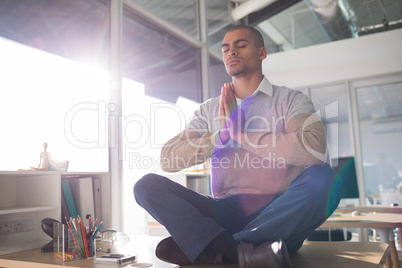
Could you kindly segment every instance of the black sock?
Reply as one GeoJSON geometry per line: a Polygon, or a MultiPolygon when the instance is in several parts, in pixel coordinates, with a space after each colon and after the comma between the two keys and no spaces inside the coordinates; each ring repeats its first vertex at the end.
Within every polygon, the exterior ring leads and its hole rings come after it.
{"type": "Polygon", "coordinates": [[[239,243],[233,239],[232,235],[231,235],[225,231],[224,231],[214,238],[207,247],[209,249],[218,252],[222,254],[225,260],[233,263],[237,263],[238,261],[238,256],[237,247],[239,243]]]}

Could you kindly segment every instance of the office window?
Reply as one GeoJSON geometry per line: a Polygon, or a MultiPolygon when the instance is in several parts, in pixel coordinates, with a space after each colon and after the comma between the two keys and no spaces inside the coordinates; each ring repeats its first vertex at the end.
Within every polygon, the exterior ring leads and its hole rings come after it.
{"type": "MultiPolygon", "coordinates": [[[[343,156],[350,156],[354,155],[353,149],[351,145],[351,133],[349,124],[348,101],[346,83],[330,85],[316,87],[311,87],[310,90],[311,98],[316,110],[318,111],[325,126],[326,127],[329,153],[331,158],[337,158],[343,156]]],[[[332,163],[335,165],[338,163],[332,163]]]]}
{"type": "Polygon", "coordinates": [[[98,118],[97,114],[102,111],[107,100],[108,80],[105,70],[108,68],[109,12],[108,2],[103,0],[52,0],[38,0],[34,1],[22,0],[20,1],[0,1],[0,36],[7,39],[1,39],[0,58],[0,67],[2,73],[0,98],[2,103],[0,108],[2,116],[0,120],[2,128],[0,144],[2,151],[0,155],[0,169],[7,170],[25,169],[39,164],[39,153],[43,151],[43,143],[48,142],[48,151],[56,158],[70,160],[69,171],[108,171],[107,139],[104,127],[106,118],[102,115],[98,118]],[[66,119],[71,121],[69,127],[65,128],[64,123],[66,119]],[[97,122],[103,123],[98,132],[97,122]],[[75,117],[68,117],[72,113],[76,113],[75,117]]]}
{"type": "Polygon", "coordinates": [[[147,21],[129,9],[124,9],[123,17],[123,73],[124,77],[141,83],[145,85],[145,94],[173,103],[176,103],[179,96],[199,102],[201,101],[201,70],[200,49],[194,47],[182,40],[163,30],[157,26],[147,21]]]}
{"type": "Polygon", "coordinates": [[[179,29],[197,39],[199,35],[198,31],[197,20],[197,9],[196,0],[179,0],[171,1],[149,0],[146,1],[142,0],[130,0],[160,18],[165,20],[179,29]]]}
{"type": "Polygon", "coordinates": [[[219,96],[221,93],[221,87],[222,87],[224,83],[231,82],[232,78],[227,74],[225,67],[222,61],[223,60],[218,60],[214,57],[210,57],[209,63],[210,67],[209,71],[210,79],[210,97],[213,98],[219,96]]]}
{"type": "Polygon", "coordinates": [[[201,67],[200,50],[144,19],[133,11],[125,8],[123,14],[123,60],[122,117],[120,121],[122,125],[122,138],[123,150],[121,159],[123,167],[123,191],[124,217],[123,222],[124,232],[131,235],[147,233],[147,213],[135,203],[132,189],[136,181],[146,174],[151,173],[165,174],[160,167],[160,155],[163,144],[184,129],[187,122],[202,101],[201,92],[201,67]]]}
{"type": "Polygon", "coordinates": [[[106,73],[98,69],[38,50],[0,37],[0,71],[2,75],[0,82],[0,114],[1,136],[0,143],[0,170],[7,170],[28,169],[32,166],[38,167],[44,141],[48,143],[48,152],[57,160],[70,160],[68,171],[108,171],[107,117],[106,112],[108,85],[108,77],[106,73]]]}
{"type": "Polygon", "coordinates": [[[208,35],[208,44],[209,48],[215,51],[221,55],[221,46],[224,36],[229,28],[236,24],[231,18],[231,6],[234,4],[225,0],[206,0],[207,9],[207,13],[208,35]]]}
{"type": "Polygon", "coordinates": [[[362,86],[358,85],[356,87],[358,99],[358,108],[362,150],[364,177],[366,192],[366,196],[371,203],[379,203],[388,205],[394,203],[402,203],[400,191],[402,174],[402,153],[401,149],[402,125],[402,77],[400,76],[395,79],[382,78],[371,81],[362,86]]]}
{"type": "Polygon", "coordinates": [[[107,70],[109,61],[108,54],[109,47],[108,43],[109,39],[109,10],[108,1],[104,0],[37,0],[33,1],[27,0],[2,0],[0,3],[0,36],[59,56],[107,70]]]}
{"type": "Polygon", "coordinates": [[[163,172],[160,167],[160,155],[163,144],[183,130],[186,124],[193,115],[195,110],[199,107],[199,103],[193,101],[182,97],[178,98],[176,103],[172,103],[147,95],[145,85],[128,79],[123,79],[123,115],[120,121],[122,125],[122,131],[123,157],[122,161],[123,167],[123,175],[124,217],[124,231],[131,235],[145,234],[147,231],[146,225],[147,219],[151,219],[144,210],[137,205],[134,198],[132,189],[136,181],[148,173],[154,173],[168,175],[163,172]]]}

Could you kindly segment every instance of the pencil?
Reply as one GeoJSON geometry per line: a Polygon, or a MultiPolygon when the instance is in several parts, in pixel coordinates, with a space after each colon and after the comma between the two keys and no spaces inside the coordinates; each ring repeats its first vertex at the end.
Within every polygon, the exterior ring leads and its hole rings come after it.
{"type": "Polygon", "coordinates": [[[84,224],[82,220],[83,235],[84,234],[85,234],[84,241],[85,248],[87,257],[90,257],[89,250],[90,252],[89,246],[90,248],[90,244],[88,242],[86,229],[84,224]]]}
{"type": "Polygon", "coordinates": [[[72,228],[70,225],[70,223],[67,217],[65,215],[65,220],[68,227],[71,228],[72,228]]]}
{"type": "Polygon", "coordinates": [[[89,233],[92,229],[92,223],[90,215],[89,218],[89,229],[87,233],[88,235],[89,233]]]}
{"type": "Polygon", "coordinates": [[[67,256],[63,256],[62,254],[55,252],[54,255],[59,258],[63,260],[67,260],[69,258],[67,256]]]}
{"type": "Polygon", "coordinates": [[[79,247],[76,241],[75,236],[75,232],[72,226],[69,225],[69,231],[71,234],[72,235],[75,246],[79,249],[79,247]]]}
{"type": "Polygon", "coordinates": [[[76,219],[74,218],[70,218],[71,220],[71,222],[76,232],[78,231],[76,219]]]}
{"type": "Polygon", "coordinates": [[[96,238],[97,233],[98,233],[103,222],[104,221],[101,221],[98,227],[93,236],[96,238]]]}
{"type": "Polygon", "coordinates": [[[88,251],[88,247],[87,243],[86,234],[85,227],[82,220],[80,218],[79,221],[81,228],[82,236],[84,244],[85,254],[86,257],[89,257],[88,251]]]}
{"type": "Polygon", "coordinates": [[[97,217],[93,226],[93,231],[95,231],[95,228],[98,221],[98,219],[97,217]]]}
{"type": "Polygon", "coordinates": [[[72,232],[73,234],[74,239],[76,242],[77,247],[81,254],[81,256],[85,256],[85,252],[83,248],[83,244],[82,235],[81,229],[77,222],[77,219],[73,218],[70,217],[70,221],[73,228],[72,232]]]}
{"type": "Polygon", "coordinates": [[[89,236],[90,242],[90,255],[92,258],[93,254],[93,237],[91,231],[92,233],[92,224],[93,224],[91,220],[91,217],[89,217],[89,225],[88,236],[90,233],[90,238],[89,236]]]}

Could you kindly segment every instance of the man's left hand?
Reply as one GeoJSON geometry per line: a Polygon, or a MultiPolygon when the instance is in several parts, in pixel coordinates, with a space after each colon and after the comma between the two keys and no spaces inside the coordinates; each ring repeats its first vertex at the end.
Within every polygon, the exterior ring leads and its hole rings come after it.
{"type": "Polygon", "coordinates": [[[229,130],[230,138],[231,138],[239,143],[242,143],[244,133],[245,123],[245,119],[244,112],[241,107],[237,105],[234,88],[232,83],[225,83],[222,88],[221,103],[221,109],[223,108],[224,115],[226,120],[225,121],[225,129],[229,130]]]}

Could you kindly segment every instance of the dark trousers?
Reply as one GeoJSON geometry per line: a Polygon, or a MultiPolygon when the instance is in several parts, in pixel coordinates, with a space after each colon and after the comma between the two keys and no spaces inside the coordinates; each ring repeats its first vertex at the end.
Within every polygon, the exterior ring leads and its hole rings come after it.
{"type": "Polygon", "coordinates": [[[307,236],[324,222],[333,212],[339,204],[341,193],[341,179],[330,166],[317,164],[305,169],[298,177],[294,179],[285,193],[276,197],[272,201],[248,215],[247,216],[242,208],[242,200],[240,196],[233,196],[223,199],[217,199],[200,194],[160,175],[152,174],[145,175],[134,185],[134,195],[137,203],[147,211],[159,222],[164,225],[178,245],[193,262],[198,256],[213,239],[222,232],[226,231],[233,235],[235,240],[256,244],[283,239],[289,251],[294,252],[298,250],[307,236]]]}

